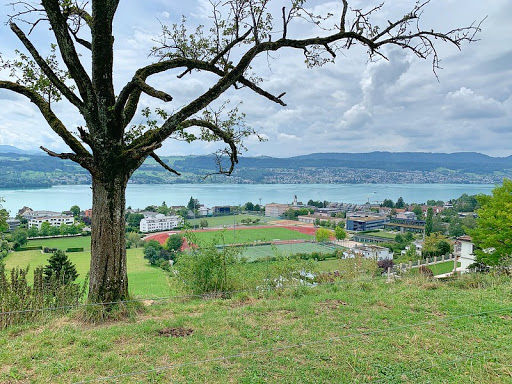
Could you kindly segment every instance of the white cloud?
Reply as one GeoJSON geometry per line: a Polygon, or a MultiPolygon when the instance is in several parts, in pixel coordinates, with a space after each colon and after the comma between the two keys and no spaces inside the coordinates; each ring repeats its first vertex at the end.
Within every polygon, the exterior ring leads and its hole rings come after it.
{"type": "MultiPolygon", "coordinates": [[[[260,86],[274,94],[287,93],[282,99],[289,105],[282,107],[248,90],[230,91],[215,104],[231,98],[233,106],[243,99],[240,110],[247,113],[247,124],[257,129],[270,140],[261,144],[253,138],[246,140],[250,155],[257,154],[287,156],[319,151],[417,150],[448,151],[471,150],[503,155],[511,153],[512,70],[510,64],[512,40],[512,24],[506,22],[512,8],[510,1],[474,2],[452,0],[431,2],[422,18],[422,25],[429,30],[431,26],[445,30],[481,19],[483,15],[490,15],[483,25],[480,42],[463,46],[461,51],[442,43],[437,45],[444,69],[438,72],[440,81],[432,74],[431,61],[417,59],[409,52],[396,48],[385,51],[389,59],[367,64],[366,50],[358,46],[339,54],[336,63],[309,70],[305,68],[303,52],[289,49],[262,56],[255,61],[253,68],[265,80],[260,86]],[[294,145],[282,145],[286,141],[294,145]]],[[[155,0],[151,2],[130,2],[119,9],[115,22],[116,92],[132,77],[136,69],[153,61],[147,55],[160,31],[160,21],[171,24],[180,21],[182,15],[186,15],[190,25],[208,24],[211,6],[208,0],[175,1],[155,0]]],[[[24,98],[0,89],[0,142],[26,148],[43,144],[63,148],[59,138],[49,129],[37,110],[24,98]]],[[[213,85],[217,78],[193,73],[178,81],[176,71],[168,74],[150,77],[148,83],[171,94],[175,99],[166,105],[143,96],[141,106],[162,107],[169,111],[178,110],[213,85]]],[[[214,146],[170,141],[159,151],[163,154],[209,153],[214,146]]],[[[373,20],[385,23],[410,11],[412,1],[398,0],[386,3],[382,13],[373,20]]],[[[56,113],[73,129],[84,123],[68,104],[54,105],[56,113]]],[[[8,55],[21,46],[7,26],[0,24],[3,54],[8,55]]],[[[288,37],[329,33],[316,30],[311,23],[300,22],[296,28],[290,28],[288,37]]],[[[314,13],[337,12],[342,2],[321,0],[311,3],[314,13]]],[[[47,49],[49,32],[40,27],[30,35],[39,49],[47,49]]],[[[371,5],[362,0],[351,0],[350,6],[367,8],[371,5]]],[[[276,23],[280,23],[280,8],[285,2],[272,2],[277,12],[276,23]]],[[[5,10],[0,10],[0,15],[5,21],[5,10]]],[[[5,72],[0,72],[0,79],[5,79],[5,72]]]]}
{"type": "Polygon", "coordinates": [[[448,118],[455,119],[473,119],[494,118],[504,116],[506,112],[506,110],[503,104],[492,98],[487,98],[483,96],[475,94],[473,90],[463,87],[460,88],[460,89],[454,92],[450,92],[446,95],[445,102],[446,103],[442,108],[443,112],[448,118]]]}

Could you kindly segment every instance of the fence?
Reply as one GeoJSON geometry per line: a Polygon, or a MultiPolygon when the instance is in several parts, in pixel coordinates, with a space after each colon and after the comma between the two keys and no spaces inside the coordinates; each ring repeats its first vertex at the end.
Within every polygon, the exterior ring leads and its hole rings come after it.
{"type": "Polygon", "coordinates": [[[435,256],[432,258],[418,259],[416,262],[410,261],[407,263],[400,263],[393,266],[393,273],[403,273],[414,268],[418,268],[421,266],[426,266],[433,265],[450,261],[454,261],[454,270],[456,267],[455,263],[458,258],[452,254],[448,254],[450,255],[435,256]]]}

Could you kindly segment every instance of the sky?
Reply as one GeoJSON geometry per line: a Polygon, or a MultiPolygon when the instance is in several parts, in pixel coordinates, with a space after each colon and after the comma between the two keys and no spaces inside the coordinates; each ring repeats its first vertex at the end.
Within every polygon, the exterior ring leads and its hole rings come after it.
{"type": "MultiPolygon", "coordinates": [[[[260,143],[256,137],[246,138],[247,156],[266,156],[285,157],[318,152],[368,152],[373,151],[410,152],[441,152],[445,153],[473,151],[499,157],[512,155],[512,22],[512,2],[508,0],[431,0],[421,18],[423,29],[445,31],[485,19],[477,42],[463,45],[462,51],[446,43],[438,42],[437,49],[442,61],[436,77],[432,70],[431,60],[422,60],[399,48],[391,48],[384,51],[389,60],[369,62],[365,49],[356,47],[338,55],[335,63],[312,69],[306,67],[302,52],[288,50],[257,58],[252,65],[255,73],[263,79],[261,87],[276,95],[287,92],[283,99],[288,106],[278,105],[246,89],[228,91],[213,107],[229,100],[230,104],[246,114],[246,124],[255,129],[266,140],[260,143]]],[[[148,55],[160,33],[162,24],[171,25],[186,16],[189,27],[211,23],[211,9],[207,0],[174,1],[167,0],[121,0],[115,20],[115,85],[118,92],[138,68],[156,60],[148,55]]],[[[36,151],[40,144],[56,151],[67,151],[62,141],[47,125],[37,110],[22,96],[0,89],[0,144],[36,151]]],[[[173,95],[174,100],[168,104],[142,97],[140,107],[161,107],[171,111],[185,105],[210,87],[215,77],[194,73],[179,80],[174,72],[157,76],[148,80],[150,84],[173,95]]],[[[4,22],[12,11],[5,0],[0,7],[0,53],[4,61],[14,57],[14,51],[24,49],[4,22]]],[[[217,144],[195,142],[191,144],[168,139],[158,153],[165,156],[213,153],[217,144]]],[[[386,25],[388,20],[398,19],[412,8],[414,0],[388,0],[375,19],[386,25]]],[[[85,123],[68,103],[53,104],[53,109],[72,131],[85,123]]],[[[51,35],[46,25],[38,25],[29,37],[40,51],[48,52],[51,35]]],[[[309,9],[316,13],[334,13],[338,19],[342,1],[318,1],[307,1],[309,9]]],[[[289,37],[316,36],[323,33],[310,23],[298,19],[289,32],[289,37]]],[[[271,3],[279,21],[281,7],[289,2],[277,0],[271,3]]],[[[351,6],[367,8],[372,1],[350,1],[351,6]]],[[[10,79],[8,71],[2,70],[0,80],[10,79]]],[[[138,113],[133,122],[137,124],[144,121],[138,113]]],[[[85,64],[89,58],[84,50],[82,58],[85,64]]],[[[26,32],[29,27],[19,24],[26,32]]]]}

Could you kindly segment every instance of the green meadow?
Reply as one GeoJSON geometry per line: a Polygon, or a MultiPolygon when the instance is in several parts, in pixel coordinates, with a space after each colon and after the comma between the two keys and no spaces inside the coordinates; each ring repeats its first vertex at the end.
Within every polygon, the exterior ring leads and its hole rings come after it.
{"type": "MultiPolygon", "coordinates": [[[[143,248],[127,249],[127,266],[130,291],[132,295],[143,297],[168,296],[170,292],[166,272],[159,268],[150,266],[148,262],[143,258],[143,248]]],[[[68,252],[67,254],[71,262],[75,264],[79,275],[77,282],[82,283],[90,268],[90,237],[76,237],[72,238],[64,238],[33,240],[29,241],[28,245],[40,245],[44,247],[56,248],[64,250],[71,247],[83,247],[89,251],[81,252],[68,252]]],[[[31,270],[38,266],[44,266],[51,254],[47,254],[37,250],[10,253],[4,260],[7,270],[17,267],[23,268],[30,266],[31,270]]],[[[30,271],[28,277],[30,284],[32,281],[33,275],[30,271]]]]}
{"type": "Polygon", "coordinates": [[[127,319],[97,324],[84,323],[76,312],[51,317],[38,323],[14,326],[0,332],[0,383],[69,383],[99,381],[109,383],[229,383],[469,383],[490,384],[511,383],[512,340],[511,325],[512,314],[511,279],[503,276],[467,275],[446,282],[428,280],[418,276],[405,278],[388,283],[383,279],[344,281],[309,288],[299,287],[267,292],[243,292],[226,299],[184,299],[154,302],[127,319]]]}

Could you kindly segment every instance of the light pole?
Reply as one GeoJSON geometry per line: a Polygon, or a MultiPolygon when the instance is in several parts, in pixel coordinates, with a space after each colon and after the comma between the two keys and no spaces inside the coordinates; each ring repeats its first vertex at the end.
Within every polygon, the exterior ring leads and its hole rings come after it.
{"type": "MultiPolygon", "coordinates": [[[[234,211],[233,214],[233,244],[235,244],[235,236],[236,220],[236,216],[234,211]]],[[[234,201],[233,203],[233,210],[234,208],[234,201]]]]}

